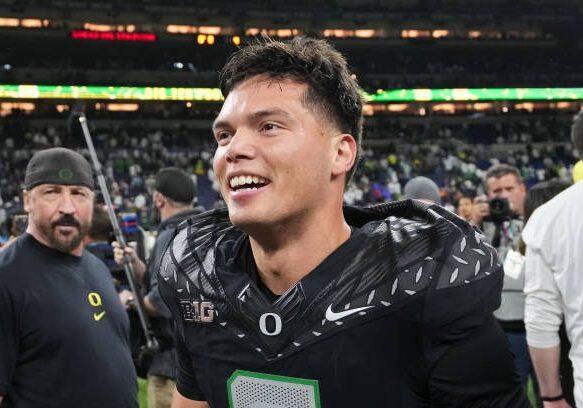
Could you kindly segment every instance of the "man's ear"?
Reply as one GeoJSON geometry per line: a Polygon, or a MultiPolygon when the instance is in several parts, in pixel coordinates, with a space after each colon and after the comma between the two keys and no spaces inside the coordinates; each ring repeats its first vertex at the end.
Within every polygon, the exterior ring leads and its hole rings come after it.
{"type": "Polygon", "coordinates": [[[154,191],[153,197],[154,205],[159,208],[163,206],[166,202],[166,197],[161,193],[157,191],[154,191]]]}
{"type": "Polygon", "coordinates": [[[27,191],[28,190],[24,190],[22,191],[23,197],[23,204],[24,210],[28,213],[30,212],[31,206],[31,192],[27,191]]]}
{"type": "Polygon", "coordinates": [[[341,134],[335,138],[335,154],[332,169],[332,175],[337,176],[343,174],[348,173],[354,164],[357,156],[357,144],[353,136],[349,134],[341,134]]]}

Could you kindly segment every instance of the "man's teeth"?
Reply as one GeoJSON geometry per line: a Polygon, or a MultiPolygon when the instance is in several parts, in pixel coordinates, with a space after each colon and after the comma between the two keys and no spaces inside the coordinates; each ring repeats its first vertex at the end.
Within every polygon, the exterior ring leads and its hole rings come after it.
{"type": "Polygon", "coordinates": [[[230,179],[230,188],[238,188],[236,187],[242,188],[257,189],[258,186],[267,184],[267,180],[258,176],[242,175],[240,176],[236,176],[230,179]]]}

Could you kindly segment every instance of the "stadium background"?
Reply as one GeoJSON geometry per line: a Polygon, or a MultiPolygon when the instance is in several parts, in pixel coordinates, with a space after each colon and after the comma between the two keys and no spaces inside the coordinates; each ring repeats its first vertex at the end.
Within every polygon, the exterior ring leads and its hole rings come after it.
{"type": "Polygon", "coordinates": [[[417,174],[430,177],[439,185],[445,203],[451,207],[461,194],[480,195],[485,168],[498,161],[518,166],[528,185],[555,177],[569,180],[577,158],[569,140],[569,122],[583,100],[582,31],[583,4],[576,0],[301,0],[194,1],[176,0],[79,1],[75,0],[0,0],[0,235],[7,240],[11,217],[21,211],[20,191],[26,163],[35,150],[58,144],[86,151],[83,139],[67,119],[76,101],[82,100],[118,212],[135,213],[141,226],[147,230],[154,224],[150,193],[154,175],[159,168],[173,164],[187,170],[196,182],[198,203],[208,209],[222,204],[213,183],[211,163],[214,146],[209,127],[221,104],[217,72],[232,51],[263,33],[282,40],[299,34],[327,38],[346,55],[367,99],[362,161],[345,197],[348,203],[367,203],[400,198],[403,185],[417,174]]]}

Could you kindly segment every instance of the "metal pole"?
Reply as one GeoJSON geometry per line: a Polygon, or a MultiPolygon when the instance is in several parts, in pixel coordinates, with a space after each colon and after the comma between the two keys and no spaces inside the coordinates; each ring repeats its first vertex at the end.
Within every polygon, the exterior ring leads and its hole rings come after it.
{"type": "Polygon", "coordinates": [[[151,352],[157,350],[159,346],[157,341],[151,332],[150,322],[147,315],[144,310],[142,293],[136,289],[136,284],[131,259],[125,252],[127,245],[114,210],[113,204],[106,184],[106,181],[101,168],[87,123],[87,118],[83,112],[77,112],[79,122],[81,126],[90,155],[94,170],[96,174],[98,183],[106,205],[108,214],[114,231],[115,238],[124,252],[124,269],[130,288],[134,295],[136,300],[135,304],[140,323],[146,339],[146,351],[151,352]]]}

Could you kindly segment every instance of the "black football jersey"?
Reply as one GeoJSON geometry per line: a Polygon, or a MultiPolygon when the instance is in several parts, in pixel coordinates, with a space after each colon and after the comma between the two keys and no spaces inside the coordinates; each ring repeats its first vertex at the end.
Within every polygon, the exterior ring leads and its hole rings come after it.
{"type": "Polygon", "coordinates": [[[159,272],[160,291],[177,322],[178,391],[187,398],[207,401],[211,407],[334,407],[529,407],[515,372],[513,358],[503,334],[491,314],[499,306],[503,272],[495,251],[486,241],[483,235],[457,216],[438,206],[410,200],[365,208],[345,207],[345,218],[353,230],[351,237],[305,277],[278,298],[270,297],[249,271],[250,252],[247,234],[230,224],[226,210],[216,210],[190,218],[177,229],[161,261],[159,272]]]}

